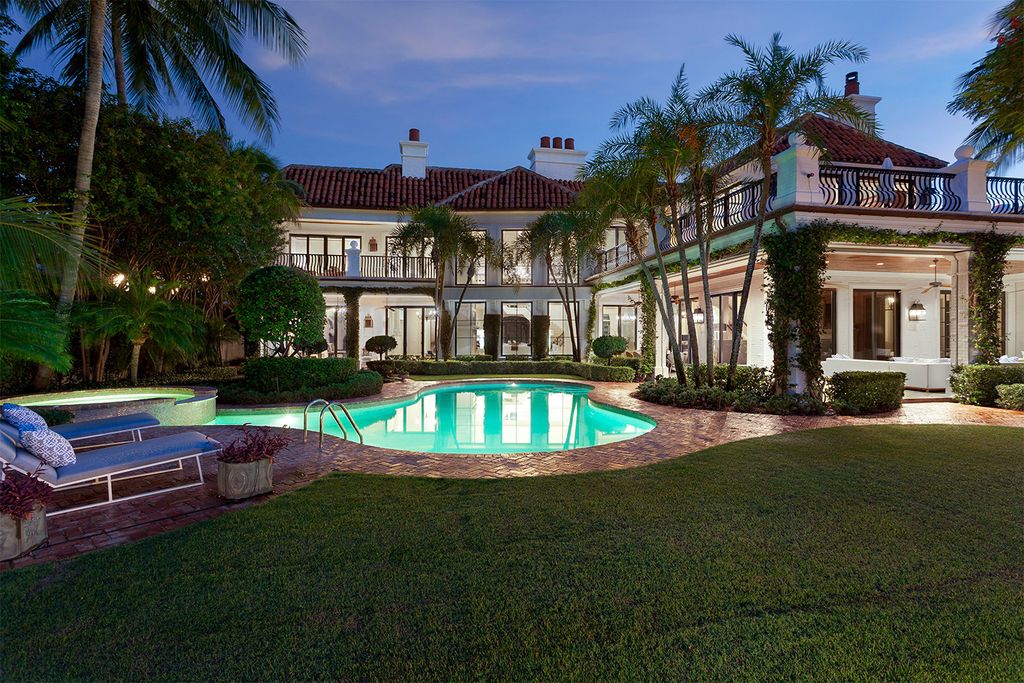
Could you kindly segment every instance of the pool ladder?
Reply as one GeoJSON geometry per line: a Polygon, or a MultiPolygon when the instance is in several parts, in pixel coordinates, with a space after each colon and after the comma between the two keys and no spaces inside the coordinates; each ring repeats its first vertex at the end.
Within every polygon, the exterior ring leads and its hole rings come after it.
{"type": "Polygon", "coordinates": [[[363,435],[344,403],[337,401],[330,402],[321,398],[312,401],[305,407],[303,415],[303,442],[306,443],[308,432],[308,414],[311,408],[317,405],[323,404],[319,417],[319,447],[322,451],[323,443],[325,414],[329,412],[341,430],[345,440],[349,440],[348,433],[334,408],[340,408],[358,437],[359,443],[364,444],[363,435]]]}

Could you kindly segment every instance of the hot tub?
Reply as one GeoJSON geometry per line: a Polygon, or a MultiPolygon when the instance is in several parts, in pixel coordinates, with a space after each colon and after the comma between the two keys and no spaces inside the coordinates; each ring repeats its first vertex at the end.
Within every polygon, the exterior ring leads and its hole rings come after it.
{"type": "Polygon", "coordinates": [[[139,387],[135,388],[101,389],[37,394],[7,398],[3,401],[31,407],[49,407],[65,409],[75,414],[76,420],[81,421],[148,411],[164,425],[176,426],[205,424],[216,418],[216,390],[211,388],[158,387],[139,387]]]}

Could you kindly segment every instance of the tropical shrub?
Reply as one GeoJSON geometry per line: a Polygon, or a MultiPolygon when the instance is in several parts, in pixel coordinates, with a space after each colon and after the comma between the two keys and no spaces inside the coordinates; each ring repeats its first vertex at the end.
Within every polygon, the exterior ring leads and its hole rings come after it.
{"type": "Polygon", "coordinates": [[[366,366],[388,378],[406,375],[416,375],[437,376],[471,374],[519,375],[562,374],[575,376],[595,381],[632,382],[634,373],[632,368],[573,362],[568,360],[556,360],[534,361],[525,356],[522,360],[482,361],[444,361],[388,359],[368,362],[366,366]]]}
{"type": "Polygon", "coordinates": [[[1024,383],[1019,383],[1015,384],[1008,384],[998,385],[996,388],[999,398],[996,403],[999,407],[1012,410],[1024,411],[1024,383]]]}
{"type": "Polygon", "coordinates": [[[226,404],[262,404],[285,403],[306,403],[317,398],[329,400],[341,400],[379,394],[383,385],[383,378],[379,373],[372,371],[360,371],[344,381],[320,386],[303,387],[289,390],[263,392],[248,388],[242,383],[233,383],[220,388],[218,392],[218,400],[226,404]]]}
{"type": "Polygon", "coordinates": [[[245,425],[241,436],[224,447],[218,457],[219,461],[227,463],[249,463],[264,459],[273,460],[279,452],[289,445],[291,440],[288,436],[265,426],[254,427],[245,425]]]}
{"type": "Polygon", "coordinates": [[[995,406],[998,396],[997,385],[1024,383],[1024,364],[1006,364],[990,365],[976,364],[956,366],[952,368],[950,383],[955,400],[961,403],[984,406],[995,406]]]}
{"type": "Polygon", "coordinates": [[[786,415],[821,415],[827,411],[827,406],[819,400],[800,394],[786,394],[775,396],[764,396],[743,388],[730,391],[726,390],[723,385],[694,387],[693,385],[680,385],[675,378],[661,378],[640,384],[635,395],[642,400],[673,407],[712,410],[720,410],[731,409],[738,412],[763,413],[786,415]]]}
{"type": "Polygon", "coordinates": [[[6,514],[18,519],[25,520],[29,518],[38,505],[45,505],[49,499],[53,489],[33,475],[27,475],[12,469],[5,465],[2,470],[2,480],[0,480],[0,514],[6,514]]]}
{"type": "Polygon", "coordinates": [[[591,344],[591,349],[596,356],[603,359],[610,360],[612,357],[625,352],[627,347],[627,343],[625,338],[619,336],[605,335],[594,339],[591,344]]]}
{"type": "Polygon", "coordinates": [[[357,372],[357,360],[350,358],[308,358],[286,357],[262,357],[248,360],[243,367],[244,385],[246,389],[262,392],[289,391],[309,387],[317,387],[345,382],[357,372]]]}
{"type": "Polygon", "coordinates": [[[315,277],[298,269],[282,266],[268,266],[254,271],[244,278],[239,286],[238,299],[235,312],[247,340],[256,340],[278,345],[275,354],[290,355],[294,346],[307,347],[322,341],[325,326],[326,306],[322,291],[315,277]]]}
{"type": "Polygon", "coordinates": [[[59,408],[37,407],[32,410],[42,417],[49,427],[56,426],[73,422],[75,415],[70,411],[65,409],[59,408]]]}
{"type": "Polygon", "coordinates": [[[828,381],[827,395],[832,406],[838,413],[852,415],[884,412],[896,410],[901,406],[906,376],[901,372],[846,371],[835,373],[828,381]]]}
{"type": "Polygon", "coordinates": [[[369,338],[365,344],[365,348],[368,352],[377,353],[380,359],[387,353],[397,348],[397,341],[394,337],[386,335],[378,335],[369,338]]]}

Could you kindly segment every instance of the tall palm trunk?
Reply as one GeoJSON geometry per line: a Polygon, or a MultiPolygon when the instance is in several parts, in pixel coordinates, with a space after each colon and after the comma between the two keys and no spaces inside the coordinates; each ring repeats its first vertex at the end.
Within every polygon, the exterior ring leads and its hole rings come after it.
{"type": "Polygon", "coordinates": [[[646,264],[645,254],[640,256],[640,265],[652,288],[664,325],[668,339],[677,378],[680,385],[687,385],[684,365],[680,350],[670,296],[670,287],[663,256],[657,238],[656,219],[648,219],[648,227],[654,245],[654,249],[658,264],[658,269],[664,293],[659,292],[649,268],[646,264]]]}
{"type": "Polygon", "coordinates": [[[111,28],[112,46],[118,106],[124,110],[127,106],[127,94],[121,18],[114,0],[110,0],[111,4],[111,28]]]}
{"type": "Polygon", "coordinates": [[[445,275],[445,268],[436,255],[433,258],[435,270],[435,292],[434,301],[435,305],[434,318],[434,344],[435,360],[439,361],[442,360],[441,325],[441,316],[443,309],[443,298],[445,275]]]}
{"type": "MultiPolygon", "coordinates": [[[[702,382],[700,370],[700,356],[699,347],[696,343],[696,326],[693,316],[688,274],[688,262],[682,232],[681,220],[678,214],[678,199],[672,198],[670,205],[670,217],[676,236],[680,267],[681,282],[687,321],[687,329],[690,341],[689,347],[695,387],[701,386],[702,382]]],[[[707,324],[704,329],[709,330],[707,324]]]]}
{"type": "MultiPolygon", "coordinates": [[[[709,268],[711,252],[711,237],[713,229],[714,201],[714,187],[705,188],[702,180],[698,180],[695,184],[697,188],[695,202],[697,207],[696,218],[697,237],[700,254],[702,287],[703,291],[705,318],[705,329],[709,331],[713,329],[714,320],[710,287],[709,268]]],[[[709,387],[714,385],[714,340],[711,334],[705,334],[707,366],[706,382],[709,387]]],[[[700,178],[702,174],[698,173],[693,177],[700,178]]]]}
{"type": "Polygon", "coordinates": [[[142,347],[145,342],[144,338],[143,340],[132,340],[132,349],[130,361],[130,380],[133,385],[138,383],[138,371],[142,347]]]}
{"type": "Polygon", "coordinates": [[[735,385],[735,378],[741,344],[744,319],[750,289],[758,255],[761,236],[766,218],[768,196],[771,189],[771,149],[767,140],[775,140],[774,133],[770,138],[766,136],[762,138],[760,160],[763,176],[761,183],[761,191],[758,203],[757,219],[755,223],[751,246],[741,292],[741,296],[735,319],[731,352],[726,385],[727,390],[732,390],[735,385]]]}
{"type": "MultiPolygon", "coordinates": [[[[73,209],[74,224],[70,236],[75,247],[65,260],[62,270],[60,292],[57,308],[58,317],[66,321],[76,294],[81,257],[81,247],[84,240],[87,219],[96,134],[102,95],[102,80],[105,24],[107,0],[91,0],[88,50],[87,55],[87,77],[84,101],[84,113],[81,128],[76,168],[73,209]]],[[[36,374],[34,385],[41,389],[48,385],[52,377],[52,369],[41,365],[36,374]]]]}

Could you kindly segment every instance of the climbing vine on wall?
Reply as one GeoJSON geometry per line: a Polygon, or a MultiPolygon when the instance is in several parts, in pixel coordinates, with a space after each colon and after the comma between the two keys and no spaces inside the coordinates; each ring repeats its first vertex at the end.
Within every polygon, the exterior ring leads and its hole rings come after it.
{"type": "Polygon", "coordinates": [[[640,346],[641,360],[641,371],[644,376],[653,373],[656,366],[657,307],[654,290],[646,280],[641,280],[641,303],[640,307],[641,327],[641,342],[640,346]]]}
{"type": "Polygon", "coordinates": [[[984,364],[993,364],[998,362],[1002,344],[1000,333],[1000,308],[1004,291],[1003,280],[1007,252],[1021,240],[1018,236],[992,233],[975,233],[970,236],[970,244],[974,253],[969,266],[970,294],[970,316],[974,337],[974,346],[980,351],[976,362],[984,364]]]}
{"type": "Polygon", "coordinates": [[[774,375],[777,393],[785,393],[790,389],[791,363],[804,373],[807,394],[820,399],[823,385],[823,376],[820,359],[821,293],[825,280],[826,254],[831,232],[828,224],[812,223],[804,227],[793,230],[782,229],[764,236],[766,291],[766,319],[773,356],[774,375]]]}

